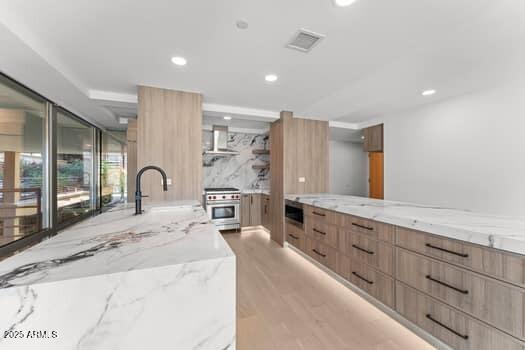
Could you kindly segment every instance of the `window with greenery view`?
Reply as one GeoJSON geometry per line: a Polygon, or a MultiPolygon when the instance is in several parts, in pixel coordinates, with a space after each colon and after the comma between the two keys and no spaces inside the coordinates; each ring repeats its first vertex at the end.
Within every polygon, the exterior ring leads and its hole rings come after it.
{"type": "Polygon", "coordinates": [[[57,220],[59,224],[73,220],[78,217],[89,212],[93,209],[92,201],[93,167],[93,162],[94,128],[59,110],[57,114],[56,124],[57,146],[57,220]]]}
{"type": "Polygon", "coordinates": [[[124,201],[125,197],[126,184],[125,161],[125,145],[109,134],[104,132],[102,135],[102,141],[100,167],[101,181],[100,179],[101,195],[101,204],[103,207],[124,201]]]}
{"type": "Polygon", "coordinates": [[[46,117],[46,101],[17,86],[0,76],[0,246],[8,244],[33,233],[38,232],[47,227],[45,200],[46,196],[44,176],[46,172],[46,137],[45,133],[46,117]]]}

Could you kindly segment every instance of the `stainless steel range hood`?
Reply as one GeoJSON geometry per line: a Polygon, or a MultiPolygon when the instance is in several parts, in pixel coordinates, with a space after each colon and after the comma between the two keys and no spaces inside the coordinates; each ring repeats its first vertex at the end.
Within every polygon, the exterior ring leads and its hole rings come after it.
{"type": "Polygon", "coordinates": [[[239,154],[237,151],[231,150],[227,148],[228,136],[228,126],[221,126],[213,125],[213,146],[212,150],[206,151],[203,153],[207,155],[224,156],[233,156],[239,154]]]}

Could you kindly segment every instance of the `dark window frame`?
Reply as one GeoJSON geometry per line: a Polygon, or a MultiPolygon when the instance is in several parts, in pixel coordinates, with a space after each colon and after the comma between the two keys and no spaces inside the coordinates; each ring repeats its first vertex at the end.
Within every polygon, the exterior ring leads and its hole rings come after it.
{"type": "MultiPolygon", "coordinates": [[[[42,95],[0,71],[0,83],[18,92],[38,101],[46,104],[46,114],[45,118],[46,136],[45,144],[46,150],[45,169],[46,181],[44,181],[46,189],[47,213],[42,213],[47,216],[48,227],[44,230],[27,235],[17,240],[0,246],[0,260],[17,253],[40,242],[44,239],[51,237],[59,233],[63,230],[77,223],[102,212],[101,202],[100,204],[101,192],[100,185],[101,181],[100,162],[102,154],[102,149],[101,145],[103,132],[116,140],[120,143],[123,143],[105,130],[91,122],[79,116],[42,95]],[[90,211],[75,218],[59,224],[57,220],[57,133],[57,115],[58,111],[93,129],[93,151],[92,180],[90,184],[90,189],[92,196],[91,200],[93,204],[90,211]]],[[[108,209],[112,206],[109,206],[103,209],[108,209]]]]}

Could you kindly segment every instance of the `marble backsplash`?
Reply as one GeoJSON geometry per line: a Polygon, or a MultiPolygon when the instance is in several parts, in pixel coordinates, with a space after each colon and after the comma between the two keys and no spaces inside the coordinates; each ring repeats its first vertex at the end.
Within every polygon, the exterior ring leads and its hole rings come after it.
{"type": "MultiPolygon", "coordinates": [[[[259,150],[269,147],[268,134],[258,134],[236,133],[229,132],[228,148],[239,152],[239,155],[226,157],[219,157],[207,155],[203,155],[203,187],[234,187],[243,190],[258,188],[269,188],[269,168],[263,169],[253,169],[252,165],[263,165],[269,163],[269,155],[263,155],[253,154],[252,150],[259,150]]],[[[203,151],[211,149],[212,145],[212,131],[203,131],[203,151]]]]}

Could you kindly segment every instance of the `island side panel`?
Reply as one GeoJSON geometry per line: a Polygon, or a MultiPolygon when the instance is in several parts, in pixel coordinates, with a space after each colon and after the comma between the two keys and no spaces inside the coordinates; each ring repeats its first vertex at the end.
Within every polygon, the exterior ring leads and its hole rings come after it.
{"type": "Polygon", "coordinates": [[[236,311],[236,269],[235,256],[213,259],[177,265],[46,283],[0,289],[1,330],[0,345],[1,350],[47,350],[75,349],[88,350],[120,349],[133,350],[172,348],[181,349],[235,349],[236,311]],[[10,333],[3,337],[5,331],[10,333]]]}

